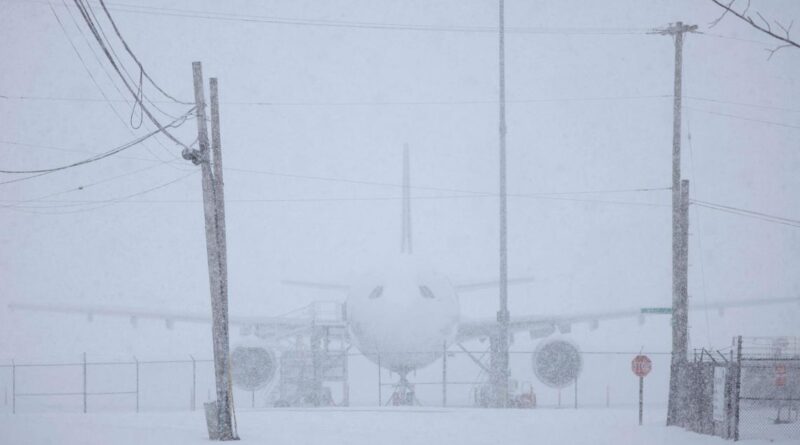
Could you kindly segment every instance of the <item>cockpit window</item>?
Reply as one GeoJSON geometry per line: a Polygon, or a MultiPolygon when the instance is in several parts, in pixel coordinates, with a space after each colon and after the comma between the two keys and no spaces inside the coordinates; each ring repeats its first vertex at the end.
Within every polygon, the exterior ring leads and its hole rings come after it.
{"type": "Polygon", "coordinates": [[[420,293],[424,298],[429,299],[433,299],[436,297],[435,296],[429,287],[422,285],[424,286],[419,286],[419,289],[420,293]]]}
{"type": "Polygon", "coordinates": [[[376,286],[371,292],[368,297],[370,299],[375,299],[379,298],[382,295],[383,291],[383,286],[376,286]]]}

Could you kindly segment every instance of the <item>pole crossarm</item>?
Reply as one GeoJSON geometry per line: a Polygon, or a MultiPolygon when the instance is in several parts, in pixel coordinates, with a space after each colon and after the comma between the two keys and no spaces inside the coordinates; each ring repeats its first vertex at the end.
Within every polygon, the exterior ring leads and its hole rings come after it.
{"type": "Polygon", "coordinates": [[[680,22],[672,23],[665,27],[661,28],[657,28],[652,30],[647,33],[649,34],[672,35],[682,34],[687,32],[696,33],[698,28],[698,25],[687,25],[680,22]]]}

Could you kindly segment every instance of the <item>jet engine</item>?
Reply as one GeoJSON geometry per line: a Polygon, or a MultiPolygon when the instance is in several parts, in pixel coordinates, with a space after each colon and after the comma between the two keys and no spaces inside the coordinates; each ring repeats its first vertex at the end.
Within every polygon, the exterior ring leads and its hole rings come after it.
{"type": "Polygon", "coordinates": [[[237,345],[231,354],[231,369],[233,384],[237,387],[249,391],[255,391],[263,388],[269,384],[275,376],[277,368],[277,362],[274,352],[262,346],[248,345],[237,345]]]}
{"type": "Polygon", "coordinates": [[[532,358],[533,370],[538,379],[544,384],[553,388],[562,388],[574,382],[578,377],[582,368],[582,359],[578,347],[571,342],[561,339],[556,339],[540,343],[537,347],[532,358]]]}

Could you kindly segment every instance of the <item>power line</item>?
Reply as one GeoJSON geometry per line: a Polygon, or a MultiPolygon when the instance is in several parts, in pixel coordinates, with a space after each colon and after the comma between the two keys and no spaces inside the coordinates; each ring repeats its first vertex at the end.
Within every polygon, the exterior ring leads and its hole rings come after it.
{"type": "MultiPolygon", "coordinates": [[[[129,71],[126,66],[116,52],[113,45],[100,24],[100,22],[91,6],[87,3],[88,11],[91,15],[93,20],[103,39],[106,43],[111,53],[131,83],[137,85],[137,92],[138,100],[134,105],[131,111],[131,126],[136,129],[141,125],[143,118],[140,110],[139,124],[133,125],[133,118],[139,101],[145,100],[154,107],[153,108],[171,119],[176,117],[166,112],[150,99],[144,92],[144,88],[143,81],[147,74],[143,67],[135,56],[132,57],[139,67],[139,71],[138,82],[129,71]]],[[[127,44],[118,33],[120,39],[128,51],[127,44]]],[[[160,92],[162,90],[153,82],[151,82],[160,92]]],[[[191,105],[193,104],[178,102],[180,104],[186,104],[191,105]]],[[[172,98],[168,94],[162,93],[168,97],[172,98]]],[[[132,51],[128,52],[132,55],[132,51]]],[[[112,26],[114,24],[112,19],[112,26]]]]}
{"type": "Polygon", "coordinates": [[[699,200],[691,200],[691,204],[714,210],[757,219],[767,222],[786,225],[796,227],[800,227],[800,220],[781,217],[777,216],[745,209],[730,206],[699,200]]]}
{"type": "MultiPolygon", "coordinates": [[[[508,197],[535,199],[636,206],[651,207],[665,207],[665,204],[650,203],[630,201],[577,198],[568,195],[587,195],[670,191],[671,187],[639,187],[640,188],[586,190],[530,193],[510,193],[508,197]]],[[[229,167],[225,167],[225,172],[241,172],[288,178],[351,184],[398,188],[402,188],[402,184],[331,177],[285,173],[229,167]]],[[[401,197],[389,196],[383,197],[349,197],[317,198],[229,199],[225,202],[256,203],[305,202],[371,201],[397,200],[401,197]]],[[[499,196],[495,193],[439,187],[419,186],[410,186],[411,189],[449,193],[451,195],[439,196],[423,196],[411,197],[416,200],[449,200],[471,198],[493,198],[499,196]]],[[[185,201],[157,201],[173,203],[185,201]]]]}
{"type": "MultiPolygon", "coordinates": [[[[222,101],[221,104],[239,106],[264,106],[268,107],[283,106],[289,107],[298,106],[388,106],[441,105],[497,105],[497,100],[464,99],[460,100],[397,101],[258,101],[222,101]]],[[[674,97],[670,94],[653,95],[613,96],[579,97],[547,98],[517,99],[507,99],[506,103],[516,103],[520,104],[531,103],[613,101],[620,101],[654,99],[668,99],[674,97]]],[[[44,101],[98,103],[113,102],[119,102],[130,103],[126,100],[122,99],[117,100],[86,97],[72,97],[29,95],[18,95],[0,94],[0,99],[20,101],[44,101]]],[[[750,103],[695,96],[684,96],[684,99],[720,104],[740,106],[796,113],[800,113],[800,109],[763,104],[750,103]]],[[[151,103],[171,103],[168,101],[151,101],[151,103]]]]}
{"type": "MultiPolygon", "coordinates": [[[[103,97],[106,103],[115,115],[130,133],[135,135],[113,104],[111,99],[107,96],[97,80],[92,73],[82,56],[80,52],[75,45],[61,20],[55,10],[52,4],[48,1],[47,3],[60,28],[88,75],[92,82],[103,97]]],[[[79,25],[67,4],[65,0],[61,0],[72,22],[75,26],[100,67],[120,96],[124,98],[123,94],[102,62],[79,25]]],[[[157,160],[162,161],[150,148],[146,143],[145,147],[157,160]]],[[[169,150],[162,144],[160,140],[155,139],[158,144],[169,154],[169,150]]],[[[129,104],[128,100],[122,100],[127,104],[129,104]]]]}
{"type": "MultiPolygon", "coordinates": [[[[309,203],[332,202],[359,202],[382,201],[394,201],[404,199],[400,196],[375,196],[373,197],[336,197],[304,198],[263,198],[241,199],[226,199],[226,203],[241,203],[245,204],[262,203],[309,203]]],[[[650,207],[670,207],[666,204],[659,204],[625,201],[567,198],[525,195],[521,194],[509,194],[508,196],[514,198],[529,198],[562,201],[650,207]]],[[[15,208],[41,208],[72,207],[90,204],[107,202],[103,200],[51,200],[37,199],[38,202],[58,205],[38,206],[31,206],[17,205],[33,201],[34,200],[20,201],[0,201],[1,202],[11,202],[15,203],[0,207],[15,208]]],[[[494,198],[498,195],[488,194],[471,194],[465,195],[415,196],[408,198],[414,200],[450,200],[494,198]]],[[[139,200],[127,202],[133,204],[201,204],[201,200],[139,200]]]]}
{"type": "MultiPolygon", "coordinates": [[[[463,99],[465,100],[440,100],[418,101],[289,101],[223,101],[222,104],[229,105],[252,106],[363,106],[396,105],[400,106],[417,105],[496,105],[498,100],[463,99]]],[[[658,95],[609,96],[585,97],[546,98],[526,99],[508,99],[507,103],[533,103],[566,102],[611,101],[622,101],[646,99],[654,99],[671,98],[672,95],[658,95]]],[[[83,102],[103,102],[103,100],[95,98],[45,96],[19,96],[2,94],[0,99],[15,100],[50,101],[83,102]]],[[[158,103],[168,103],[165,101],[154,101],[158,103]]]]}
{"type": "MultiPolygon", "coordinates": [[[[328,102],[316,101],[300,101],[296,102],[282,101],[237,101],[227,102],[228,105],[263,106],[380,106],[386,105],[391,106],[440,105],[497,105],[499,100],[474,100],[466,99],[464,100],[414,101],[332,101],[328,102]]],[[[673,97],[669,95],[637,95],[635,96],[590,97],[556,98],[516,99],[507,99],[506,102],[519,104],[534,103],[569,102],[614,101],[624,101],[646,99],[659,99],[673,97]]]]}
{"type": "MultiPolygon", "coordinates": [[[[117,175],[92,182],[83,184],[79,186],[51,193],[34,198],[13,202],[21,204],[36,202],[40,202],[44,203],[55,202],[67,202],[65,201],[45,201],[49,198],[65,194],[84,190],[97,185],[110,182],[121,178],[130,176],[153,169],[168,163],[168,161],[162,161],[162,162],[150,165],[143,168],[130,171],[117,175]]],[[[10,205],[2,205],[1,207],[24,207],[14,204],[10,205]]]]}
{"type": "MultiPolygon", "coordinates": [[[[8,145],[49,150],[67,152],[98,154],[100,153],[91,150],[81,149],[67,148],[49,145],[24,143],[16,141],[4,140],[0,139],[0,144],[4,144],[8,145]]],[[[139,157],[134,156],[120,155],[117,159],[127,159],[162,164],[160,163],[171,164],[176,160],[170,160],[166,161],[158,159],[139,157]]]]}
{"type": "MultiPolygon", "coordinates": [[[[108,2],[109,9],[120,12],[162,16],[192,18],[210,20],[310,27],[319,27],[353,29],[363,29],[409,31],[496,34],[499,28],[493,26],[467,25],[446,25],[357,21],[351,21],[251,15],[222,12],[216,11],[194,10],[147,6],[108,2]]],[[[522,34],[586,35],[637,35],[644,34],[649,30],[645,28],[630,28],[568,27],[556,28],[534,27],[507,27],[505,33],[522,34]]],[[[23,3],[45,3],[44,1],[28,0],[23,3]]],[[[7,2],[16,0],[1,0],[7,2]]]]}
{"type": "Polygon", "coordinates": [[[728,101],[716,99],[694,96],[684,96],[685,99],[707,102],[742,106],[757,108],[791,112],[797,113],[800,112],[800,109],[784,107],[769,105],[748,103],[736,101],[728,101]]]}
{"type": "Polygon", "coordinates": [[[124,196],[101,201],[95,201],[91,203],[94,204],[96,203],[101,204],[92,207],[67,211],[51,212],[46,212],[30,210],[14,206],[0,207],[10,210],[25,213],[38,214],[42,215],[47,214],[53,215],[58,214],[66,214],[77,213],[95,210],[122,202],[134,197],[140,196],[169,186],[197,173],[197,171],[193,170],[186,174],[169,181],[147,189],[124,196]]]}
{"type": "MultiPolygon", "coordinates": [[[[536,198],[614,204],[623,204],[645,206],[661,206],[660,204],[640,203],[635,202],[569,198],[564,196],[575,195],[585,195],[652,192],[669,191],[671,187],[639,187],[631,188],[585,190],[510,194],[509,196],[520,198],[536,198]]],[[[384,187],[402,188],[401,184],[395,183],[313,175],[308,175],[231,167],[224,167],[225,172],[232,172],[256,174],[288,178],[384,187]]],[[[497,195],[492,193],[441,187],[413,186],[409,188],[420,190],[464,194],[464,196],[434,197],[418,197],[414,199],[455,199],[469,197],[492,197],[497,195]]],[[[78,150],[46,145],[29,144],[13,141],[0,140],[0,144],[8,144],[49,149],[63,151],[94,152],[86,150],[78,150]]],[[[313,202],[330,199],[326,198],[311,198],[296,200],[256,200],[252,202],[313,202]]],[[[126,158],[150,162],[159,162],[151,159],[126,156],[126,158]]],[[[332,201],[353,200],[364,200],[364,198],[333,198],[332,201]]],[[[378,200],[397,199],[393,197],[380,197],[376,198],[365,198],[369,200],[378,200]]]]}
{"type": "Polygon", "coordinates": [[[750,118],[742,116],[719,112],[700,109],[689,107],[684,106],[683,108],[703,113],[747,121],[771,125],[783,127],[787,128],[791,128],[800,129],[800,125],[795,125],[778,122],[759,119],[750,118]]]}
{"type": "Polygon", "coordinates": [[[174,142],[188,151],[189,148],[170,133],[164,127],[152,114],[144,104],[131,85],[127,81],[120,68],[109,50],[108,46],[100,34],[97,26],[92,19],[88,10],[84,4],[83,0],[74,0],[75,5],[77,6],[84,20],[115,71],[116,71],[123,83],[131,94],[149,120],[166,136],[170,138],[174,142]]]}
{"type": "MultiPolygon", "coordinates": [[[[402,188],[402,184],[388,182],[372,181],[338,177],[324,176],[249,169],[233,167],[223,167],[226,172],[246,173],[289,178],[353,184],[397,188],[402,188]]],[[[668,191],[672,189],[669,187],[635,187],[629,188],[564,191],[543,192],[533,193],[527,195],[540,195],[544,196],[594,194],[630,193],[668,191]]],[[[6,144],[70,152],[78,152],[100,154],[90,150],[73,149],[49,145],[30,144],[16,141],[0,140],[0,144],[6,144]]],[[[491,195],[491,193],[440,187],[417,186],[411,185],[410,188],[420,190],[487,195],[491,195]]],[[[160,162],[152,159],[127,156],[120,156],[120,158],[159,163],[160,162]]]]}
{"type": "Polygon", "coordinates": [[[4,181],[0,182],[0,185],[4,185],[13,183],[20,182],[42,176],[48,174],[46,173],[41,173],[33,175],[4,181]]]}
{"type": "MultiPolygon", "coordinates": [[[[237,203],[308,203],[331,202],[380,201],[395,201],[403,198],[398,196],[386,196],[384,197],[343,197],[321,198],[283,198],[227,199],[226,202],[237,203]]],[[[629,201],[576,198],[543,194],[509,194],[508,197],[559,201],[646,207],[670,207],[666,204],[649,203],[629,201]]],[[[33,200],[17,201],[3,201],[16,203],[3,207],[10,208],[34,208],[67,207],[107,202],[105,201],[93,201],[89,200],[81,201],[45,201],[43,196],[35,200],[40,202],[65,205],[47,206],[23,206],[19,205],[33,200]]],[[[415,200],[456,200],[482,198],[496,198],[497,194],[478,192],[468,192],[468,194],[436,196],[418,196],[409,198],[415,200]]],[[[161,200],[157,201],[128,201],[132,203],[170,204],[179,203],[198,203],[202,201],[170,200],[161,200]]],[[[583,192],[558,192],[555,194],[582,193],[601,193],[614,191],[587,191],[583,192]]],[[[669,188],[660,188],[656,189],[632,189],[624,191],[644,191],[669,190],[669,188]]],[[[58,192],[49,196],[65,193],[76,189],[71,189],[62,192],[58,192]]]]}
{"type": "Polygon", "coordinates": [[[756,44],[766,46],[770,46],[770,44],[760,41],[749,39],[741,38],[733,36],[728,36],[720,34],[706,32],[704,31],[695,31],[695,34],[717,38],[722,39],[732,40],[742,42],[756,44]]]}
{"type": "MultiPolygon", "coordinates": [[[[359,180],[346,178],[299,174],[260,170],[238,168],[232,167],[225,167],[225,171],[230,171],[298,179],[316,180],[320,181],[344,183],[399,188],[403,188],[402,184],[375,181],[359,180]]],[[[520,197],[541,197],[559,195],[592,194],[618,193],[637,192],[649,192],[671,190],[671,187],[640,187],[638,188],[568,191],[513,194],[513,196],[520,197]]],[[[438,187],[411,185],[410,189],[475,195],[496,196],[495,193],[482,192],[470,190],[438,187]]]]}
{"type": "Polygon", "coordinates": [[[179,104],[188,105],[192,105],[192,103],[178,100],[161,88],[150,76],[144,68],[142,64],[130,48],[128,44],[121,34],[113,18],[107,8],[104,0],[100,0],[100,4],[120,41],[122,42],[125,49],[134,60],[139,68],[143,76],[150,81],[150,82],[161,94],[179,104]]]}
{"type": "MultiPolygon", "coordinates": [[[[103,97],[106,103],[112,111],[127,129],[128,125],[113,105],[111,101],[104,91],[95,77],[67,32],[66,28],[52,5],[48,0],[48,5],[59,26],[66,38],[88,75],[92,82],[103,97]]],[[[87,39],[78,25],[65,2],[64,5],[74,24],[81,34],[101,68],[103,68],[99,58],[92,48],[87,39]]],[[[122,96],[122,92],[119,90],[108,72],[104,71],[114,87],[122,96]]]]}
{"type": "Polygon", "coordinates": [[[800,224],[800,220],[781,217],[760,212],[725,205],[699,200],[692,200],[693,203],[701,205],[712,206],[722,208],[728,210],[745,213],[752,214],[752,215],[793,223],[800,224]]]}
{"type": "MultiPolygon", "coordinates": [[[[65,165],[46,169],[18,170],[4,170],[0,169],[0,173],[13,174],[43,174],[55,172],[83,165],[101,160],[116,154],[132,147],[160,132],[162,130],[155,130],[151,132],[115,148],[80,161],[65,165]]],[[[176,120],[165,126],[167,128],[176,128],[186,121],[187,116],[192,113],[194,109],[192,109],[176,120]]]]}
{"type": "MultiPolygon", "coordinates": [[[[429,25],[402,23],[389,23],[354,21],[344,21],[247,15],[199,10],[190,10],[171,8],[148,7],[136,5],[114,3],[113,9],[122,12],[213,20],[301,26],[357,29],[371,29],[409,31],[442,32],[473,33],[497,33],[498,28],[493,26],[455,26],[429,25]]],[[[546,28],[524,27],[508,27],[505,32],[519,34],[553,34],[584,35],[636,35],[645,33],[647,29],[639,28],[546,28]]]]}

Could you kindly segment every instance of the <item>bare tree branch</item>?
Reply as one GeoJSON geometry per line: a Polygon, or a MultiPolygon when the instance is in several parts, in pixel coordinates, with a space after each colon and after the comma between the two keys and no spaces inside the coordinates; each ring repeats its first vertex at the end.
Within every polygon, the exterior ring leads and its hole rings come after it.
{"type": "Polygon", "coordinates": [[[718,0],[710,0],[715,4],[724,9],[723,13],[715,20],[710,24],[711,27],[715,26],[729,13],[735,16],[760,31],[784,43],[770,49],[766,49],[769,53],[768,60],[778,51],[782,49],[791,47],[800,48],[799,44],[791,38],[790,32],[793,25],[793,20],[787,28],[776,20],[774,21],[785,35],[776,34],[772,29],[770,24],[757,10],[755,13],[764,24],[762,25],[756,22],[752,16],[748,14],[752,2],[748,0],[745,9],[741,12],[736,11],[733,7],[736,0],[732,0],[726,4],[718,0]]]}
{"type": "Polygon", "coordinates": [[[733,4],[736,0],[731,0],[728,4],[724,9],[723,13],[716,19],[709,24],[709,27],[712,28],[714,27],[726,16],[733,4]]]}
{"type": "MultiPolygon", "coordinates": [[[[766,26],[768,31],[771,33],[771,28],[767,20],[757,11],[756,14],[759,16],[766,26]]],[[[751,22],[752,24],[752,21],[751,22]]]]}
{"type": "Polygon", "coordinates": [[[767,59],[768,60],[770,60],[775,53],[782,48],[791,47],[791,45],[785,44],[776,47],[772,49],[766,48],[765,50],[769,52],[770,53],[767,59]]]}

